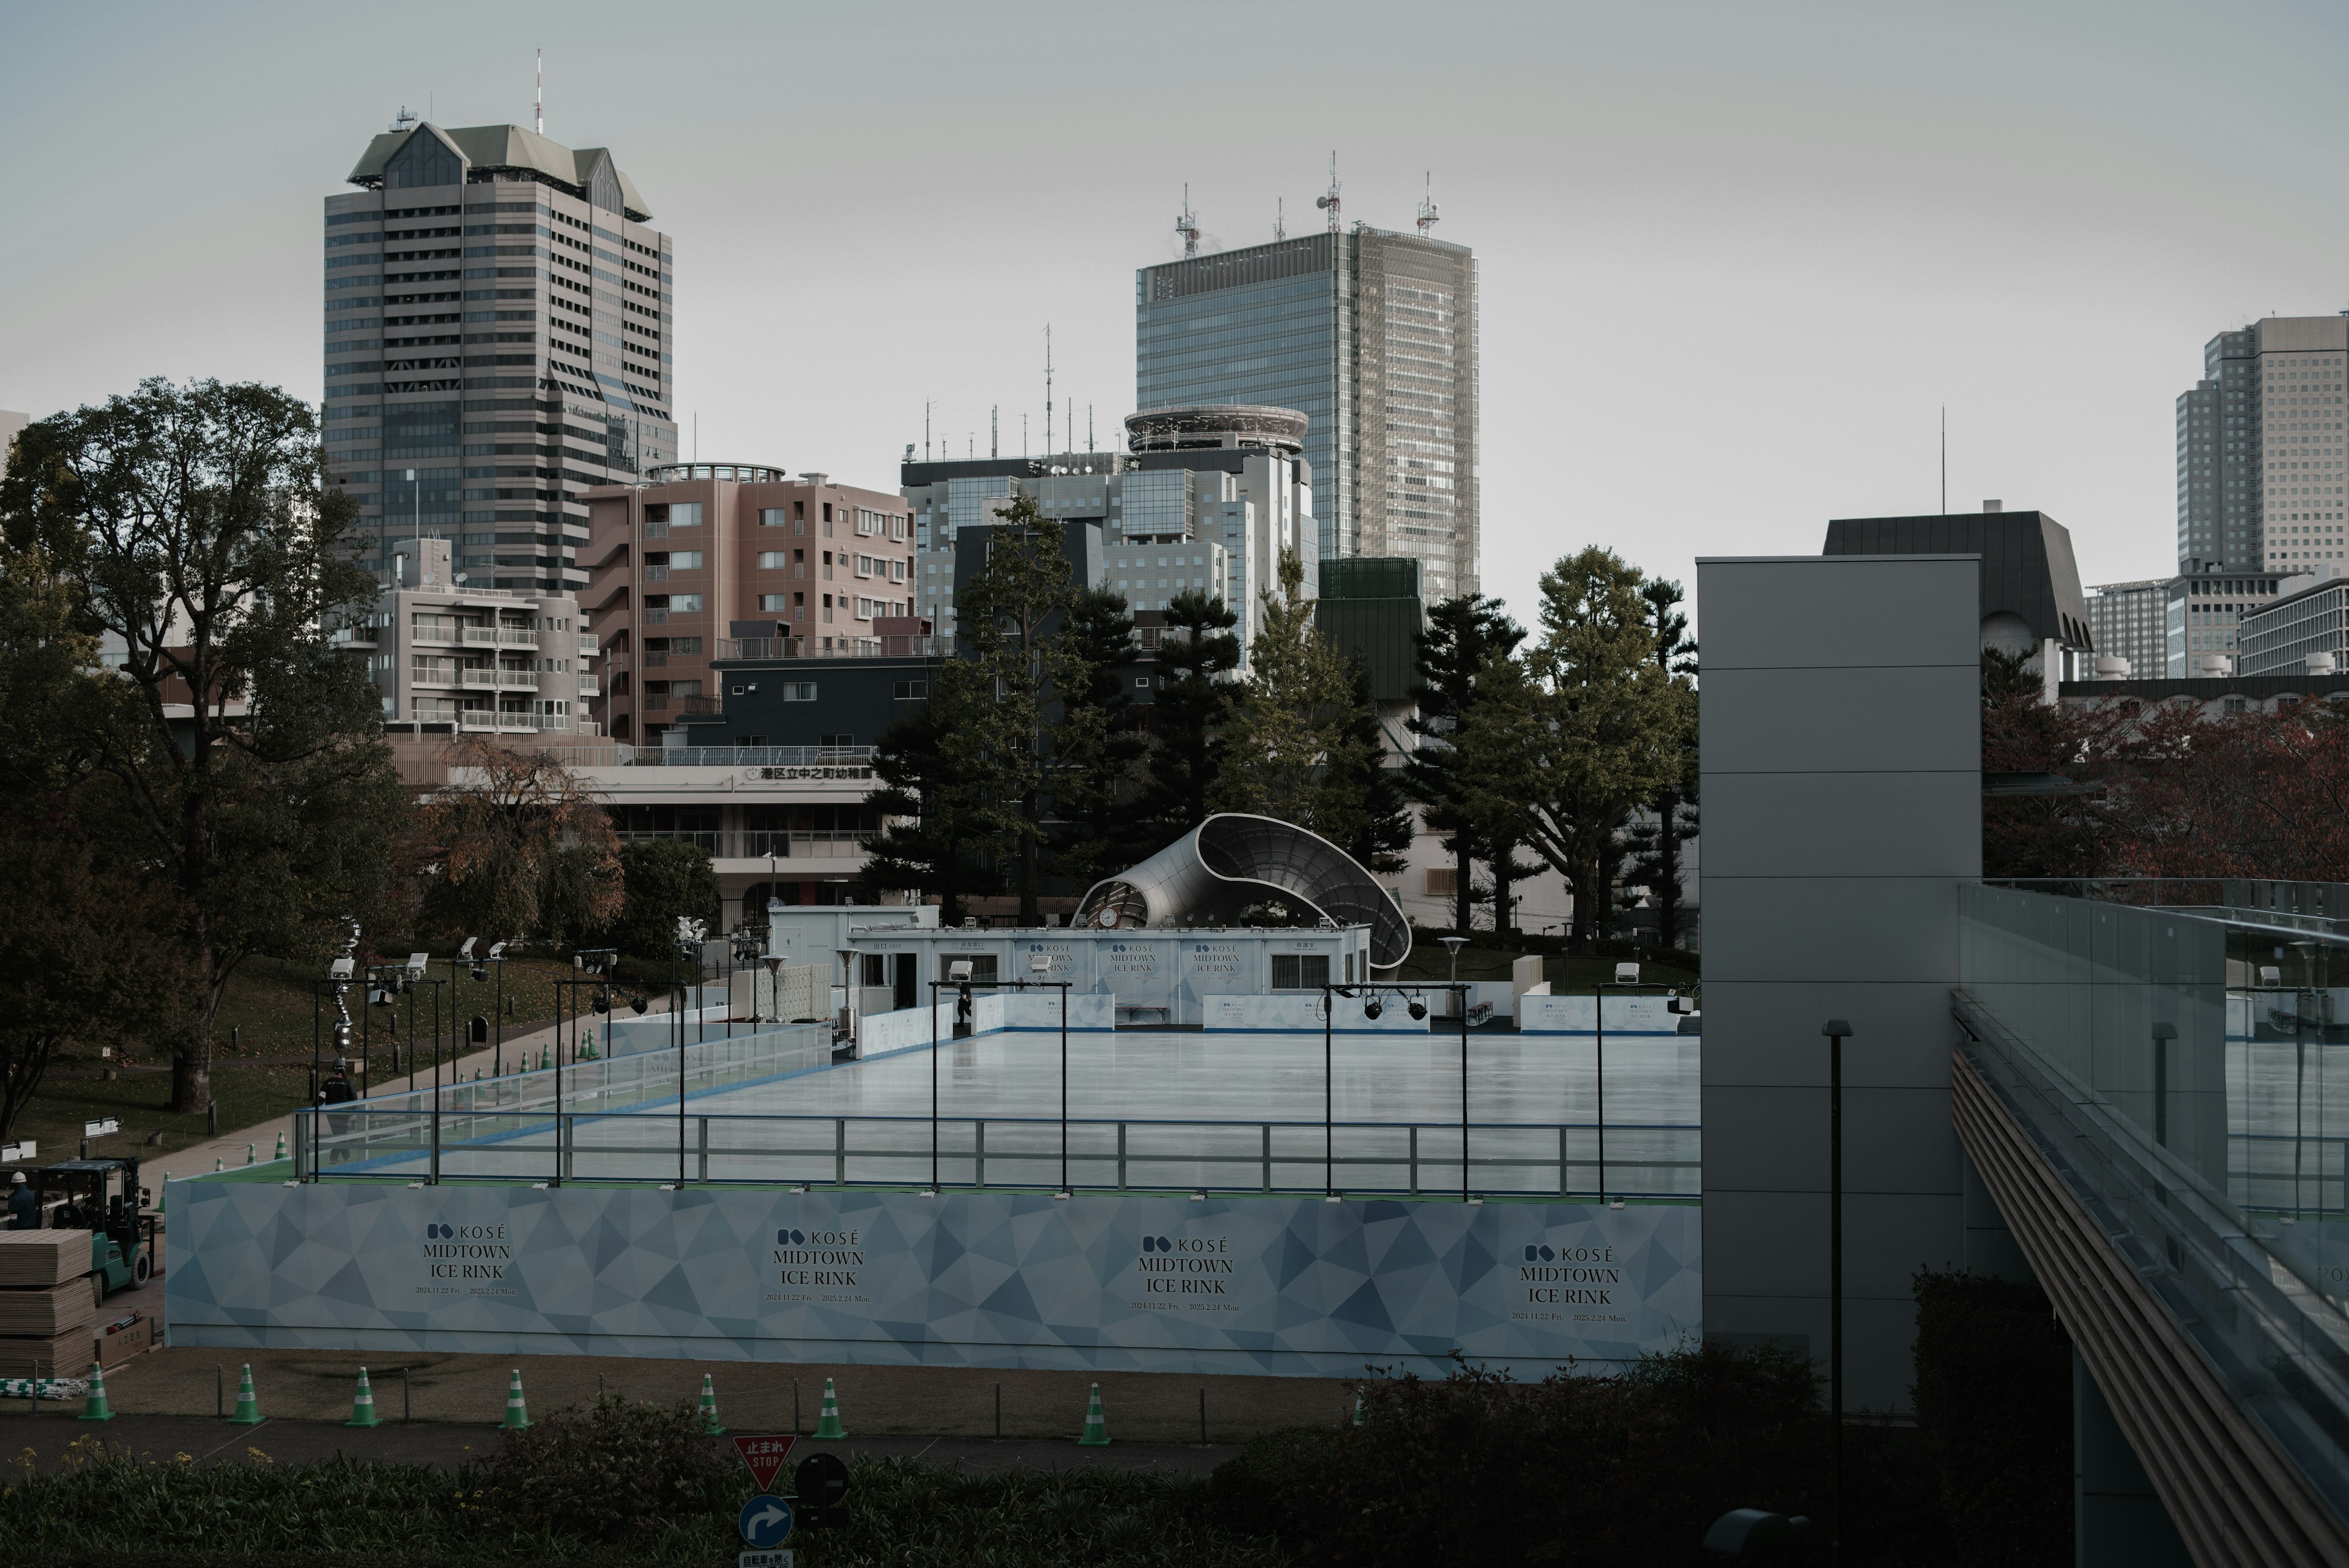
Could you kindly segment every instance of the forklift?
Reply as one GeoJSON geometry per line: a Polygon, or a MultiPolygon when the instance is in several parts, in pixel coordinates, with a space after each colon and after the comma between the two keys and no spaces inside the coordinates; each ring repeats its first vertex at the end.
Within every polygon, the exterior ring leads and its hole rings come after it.
{"type": "Polygon", "coordinates": [[[102,1294],[146,1285],[151,1276],[157,1217],[146,1210],[148,1193],[139,1186],[139,1159],[124,1157],[94,1157],[71,1159],[26,1172],[27,1182],[48,1214],[49,1227],[61,1230],[86,1229],[92,1232],[91,1271],[100,1276],[102,1294]]]}

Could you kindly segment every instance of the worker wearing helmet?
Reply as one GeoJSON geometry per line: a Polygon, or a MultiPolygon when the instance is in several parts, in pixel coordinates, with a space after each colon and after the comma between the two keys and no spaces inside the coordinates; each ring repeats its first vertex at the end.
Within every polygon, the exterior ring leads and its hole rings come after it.
{"type": "Polygon", "coordinates": [[[36,1230],[40,1224],[39,1204],[23,1171],[12,1173],[8,1201],[9,1229],[17,1231],[36,1230]]]}

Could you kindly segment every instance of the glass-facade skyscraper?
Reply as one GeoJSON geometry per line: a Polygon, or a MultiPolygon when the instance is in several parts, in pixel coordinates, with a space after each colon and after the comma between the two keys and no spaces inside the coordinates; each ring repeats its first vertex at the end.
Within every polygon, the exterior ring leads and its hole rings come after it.
{"type": "Polygon", "coordinates": [[[1270,405],[1300,410],[1309,420],[1302,454],[1310,467],[1321,559],[1357,556],[1418,557],[1430,600],[1477,591],[1479,555],[1477,273],[1471,251],[1445,242],[1360,226],[1143,267],[1136,273],[1137,410],[1216,404],[1270,405]]]}
{"type": "Polygon", "coordinates": [[[331,473],[359,501],[373,566],[387,574],[400,541],[414,535],[448,540],[471,586],[532,592],[577,592],[588,581],[575,556],[588,538],[585,487],[631,481],[641,469],[677,458],[673,398],[673,254],[636,189],[605,149],[572,150],[513,124],[448,130],[406,119],[371,142],[347,181],[357,190],[325,198],[324,265],[326,444],[331,473]]]}
{"type": "Polygon", "coordinates": [[[2195,387],[2179,395],[2176,408],[2178,556],[2181,575],[2297,570],[2314,565],[2349,563],[2349,315],[2310,317],[2270,317],[2217,335],[2206,344],[2204,374],[2195,387]]]}

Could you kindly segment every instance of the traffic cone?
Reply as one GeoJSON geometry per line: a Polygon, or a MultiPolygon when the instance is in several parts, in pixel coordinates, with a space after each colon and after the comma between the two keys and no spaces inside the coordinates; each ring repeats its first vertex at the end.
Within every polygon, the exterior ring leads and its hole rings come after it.
{"type": "Polygon", "coordinates": [[[215,1173],[219,1173],[224,1170],[224,1160],[221,1156],[215,1156],[215,1173]]]}
{"type": "Polygon", "coordinates": [[[256,1152],[256,1145],[249,1141],[247,1147],[246,1166],[251,1167],[256,1163],[255,1156],[256,1152]]]}
{"type": "Polygon", "coordinates": [[[540,1071],[547,1070],[552,1066],[551,1053],[547,1047],[543,1046],[540,1071]]]}
{"type": "Polygon", "coordinates": [[[115,1418],[108,1401],[101,1366],[94,1362],[85,1409],[78,1418],[84,1421],[108,1421],[115,1418]]]}
{"type": "Polygon", "coordinates": [[[274,1157],[274,1161],[284,1161],[287,1156],[286,1136],[282,1130],[277,1136],[274,1157]]]}
{"type": "Polygon", "coordinates": [[[726,1429],[719,1421],[712,1376],[706,1374],[700,1397],[698,1413],[700,1417],[702,1434],[708,1436],[724,1435],[726,1429]]]}
{"type": "Polygon", "coordinates": [[[158,1199],[155,1210],[160,1217],[167,1212],[168,1194],[168,1185],[171,1176],[168,1171],[162,1173],[161,1179],[158,1189],[158,1199]]]}
{"type": "Polygon", "coordinates": [[[249,1363],[242,1367],[240,1388],[235,1411],[227,1420],[228,1424],[252,1426],[262,1425],[264,1418],[258,1410],[249,1363]]]}
{"type": "Polygon", "coordinates": [[[841,1423],[833,1379],[827,1377],[818,1424],[812,1437],[818,1440],[843,1439],[847,1435],[841,1423]]]}
{"type": "Polygon", "coordinates": [[[500,1429],[517,1430],[525,1428],[532,1425],[528,1417],[518,1368],[512,1369],[505,1413],[500,1429]]]}
{"type": "Polygon", "coordinates": [[[1092,1385],[1087,1413],[1082,1434],[1078,1440],[1081,1446],[1108,1446],[1111,1441],[1106,1430],[1098,1382],[1092,1385]]]}
{"type": "Polygon", "coordinates": [[[1362,1395],[1358,1391],[1353,1412],[1352,1425],[1358,1428],[1365,1424],[1365,1402],[1362,1395]]]}
{"type": "Polygon", "coordinates": [[[367,1371],[363,1367],[359,1370],[352,1418],[345,1424],[352,1428],[373,1428],[382,1424],[376,1413],[367,1371]]]}

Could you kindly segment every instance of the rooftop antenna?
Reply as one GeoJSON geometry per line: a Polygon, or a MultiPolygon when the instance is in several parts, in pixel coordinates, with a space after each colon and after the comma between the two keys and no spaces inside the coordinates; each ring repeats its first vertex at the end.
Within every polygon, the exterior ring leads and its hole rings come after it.
{"type": "Polygon", "coordinates": [[[931,415],[932,402],[925,400],[925,433],[923,449],[925,463],[931,460],[931,415]]]}
{"type": "Polygon", "coordinates": [[[1096,450],[1094,446],[1095,436],[1093,416],[1093,405],[1088,402],[1088,432],[1087,452],[1096,450]]]}
{"type": "Polygon", "coordinates": [[[1285,204],[1282,199],[1277,197],[1277,209],[1275,231],[1275,241],[1278,242],[1286,239],[1285,222],[1285,204]]]}
{"type": "Polygon", "coordinates": [[[990,460],[999,459],[999,405],[990,405],[990,460]]]}
{"type": "Polygon", "coordinates": [[[1188,202],[1188,187],[1186,182],[1184,188],[1184,202],[1174,226],[1176,232],[1184,240],[1184,254],[1186,258],[1195,256],[1198,249],[1199,230],[1188,202]]]}
{"type": "Polygon", "coordinates": [[[1331,178],[1329,192],[1325,196],[1317,199],[1316,206],[1328,212],[1329,232],[1333,234],[1340,233],[1340,196],[1341,186],[1337,174],[1337,155],[1333,150],[1330,161],[1331,178]]]}
{"type": "Polygon", "coordinates": [[[1045,327],[1046,348],[1045,376],[1047,394],[1045,429],[1043,434],[1048,449],[1053,422],[1053,400],[1051,348],[1051,328],[1049,323],[1045,327]]]}
{"type": "Polygon", "coordinates": [[[536,134],[543,136],[543,47],[536,49],[536,90],[534,103],[534,130],[536,134]]]}
{"type": "Polygon", "coordinates": [[[1425,195],[1418,209],[1416,224],[1423,237],[1427,236],[1431,228],[1439,219],[1438,207],[1432,200],[1432,170],[1426,173],[1425,195]]]}
{"type": "Polygon", "coordinates": [[[412,129],[418,123],[418,118],[403,104],[393,120],[390,130],[395,133],[404,132],[412,129]]]}

